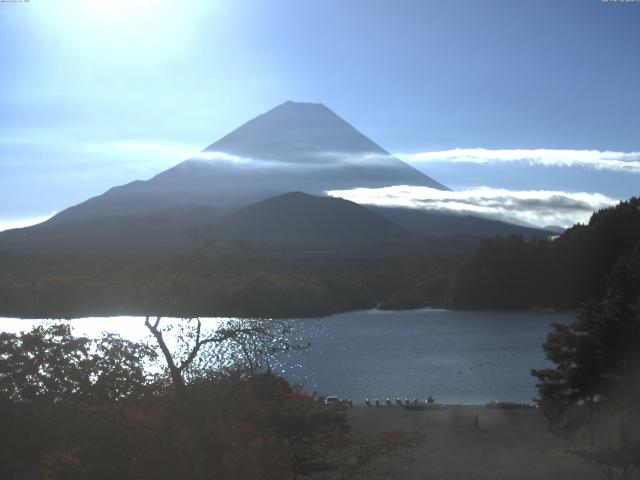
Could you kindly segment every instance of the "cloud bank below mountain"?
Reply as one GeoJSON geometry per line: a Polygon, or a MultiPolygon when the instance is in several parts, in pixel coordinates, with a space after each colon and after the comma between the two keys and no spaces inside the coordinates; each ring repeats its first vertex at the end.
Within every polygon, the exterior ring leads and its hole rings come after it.
{"type": "Polygon", "coordinates": [[[597,193],[551,191],[537,190],[519,191],[482,187],[460,191],[443,191],[425,187],[405,186],[394,186],[382,188],[364,188],[328,191],[328,195],[342,198],[362,204],[379,206],[412,208],[486,216],[497,219],[522,222],[539,226],[554,225],[568,227],[576,223],[586,223],[594,211],[616,204],[617,200],[597,193]]]}

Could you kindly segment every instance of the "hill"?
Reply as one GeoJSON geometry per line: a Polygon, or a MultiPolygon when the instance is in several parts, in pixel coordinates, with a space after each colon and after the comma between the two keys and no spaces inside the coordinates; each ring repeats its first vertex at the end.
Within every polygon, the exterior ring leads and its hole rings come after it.
{"type": "Polygon", "coordinates": [[[582,302],[599,296],[604,289],[607,278],[618,261],[640,243],[640,198],[636,197],[612,207],[594,213],[587,225],[577,225],[567,230],[554,240],[534,240],[527,242],[517,237],[484,240],[473,255],[465,262],[456,278],[453,294],[453,305],[458,308],[514,309],[542,307],[575,308],[582,302]]]}
{"type": "Polygon", "coordinates": [[[291,192],[250,205],[228,215],[215,224],[213,230],[225,238],[234,238],[250,243],[275,246],[282,248],[296,246],[300,248],[328,248],[342,244],[374,243],[411,236],[408,232],[391,221],[364,207],[353,202],[337,198],[312,196],[301,192],[291,192]]]}

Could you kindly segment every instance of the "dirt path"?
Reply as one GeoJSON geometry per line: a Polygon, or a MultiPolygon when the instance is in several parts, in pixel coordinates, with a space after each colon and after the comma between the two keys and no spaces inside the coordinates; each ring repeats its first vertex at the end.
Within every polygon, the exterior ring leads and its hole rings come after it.
{"type": "Polygon", "coordinates": [[[407,411],[402,408],[372,408],[360,407],[349,410],[348,419],[355,434],[369,435],[385,431],[421,431],[426,437],[426,442],[401,460],[379,462],[378,469],[380,479],[386,470],[392,479],[449,480],[598,480],[603,478],[598,472],[566,452],[572,445],[547,431],[544,418],[538,410],[499,410],[467,406],[451,406],[439,411],[407,411]],[[474,426],[477,414],[479,429],[474,426]]]}

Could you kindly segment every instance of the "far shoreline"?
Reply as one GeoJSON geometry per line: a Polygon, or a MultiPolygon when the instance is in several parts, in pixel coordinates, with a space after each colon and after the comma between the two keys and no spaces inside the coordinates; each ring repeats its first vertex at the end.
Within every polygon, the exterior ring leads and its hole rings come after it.
{"type": "Polygon", "coordinates": [[[260,316],[250,315],[241,315],[225,313],[213,313],[191,314],[183,316],[178,316],[173,312],[165,314],[153,313],[141,313],[137,312],[131,313],[117,311],[112,313],[101,312],[96,314],[87,313],[83,315],[66,316],[50,316],[30,314],[17,316],[0,313],[0,322],[4,320],[23,320],[32,321],[36,320],[47,321],[69,321],[92,318],[99,319],[121,318],[125,317],[136,318],[155,317],[159,316],[166,319],[212,318],[230,318],[276,320],[300,320],[326,318],[346,314],[373,313],[396,313],[443,312],[447,311],[464,313],[473,312],[504,314],[517,314],[560,315],[574,313],[576,309],[555,309],[551,311],[546,309],[471,309],[449,308],[445,306],[424,306],[413,308],[395,308],[391,309],[379,308],[366,308],[339,310],[309,315],[289,315],[285,316],[265,314],[260,316]]]}

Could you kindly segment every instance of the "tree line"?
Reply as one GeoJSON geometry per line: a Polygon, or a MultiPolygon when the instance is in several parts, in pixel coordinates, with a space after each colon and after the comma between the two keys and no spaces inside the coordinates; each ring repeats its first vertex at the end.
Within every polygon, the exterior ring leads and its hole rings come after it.
{"type": "Polygon", "coordinates": [[[3,258],[0,251],[0,315],[11,317],[46,318],[71,318],[87,316],[144,315],[149,312],[175,317],[190,316],[298,317],[319,316],[350,310],[373,308],[380,305],[390,308],[409,308],[446,305],[450,294],[450,286],[456,266],[463,257],[459,255],[443,259],[417,258],[406,252],[397,258],[378,258],[374,256],[356,260],[343,259],[338,251],[332,258],[304,259],[216,256],[203,253],[188,264],[183,258],[135,259],[100,255],[95,258],[59,259],[47,257],[45,269],[36,258],[3,258]]]}
{"type": "Polygon", "coordinates": [[[594,236],[609,235],[614,237],[605,242],[595,241],[599,247],[608,246],[609,250],[601,253],[606,260],[583,268],[587,271],[607,272],[597,283],[594,277],[585,283],[592,285],[603,283],[602,289],[579,305],[575,321],[570,324],[554,324],[543,346],[547,357],[552,363],[553,367],[531,371],[538,382],[539,406],[549,421],[552,430],[561,435],[582,439],[582,445],[571,452],[583,459],[602,473],[607,479],[628,479],[640,465],[640,240],[630,247],[637,234],[638,200],[634,199],[607,211],[596,213],[588,226],[595,229],[594,236]],[[598,230],[602,225],[614,227],[610,232],[598,230]],[[614,258],[613,265],[609,267],[608,262],[614,258]]]}
{"type": "Polygon", "coordinates": [[[587,225],[576,225],[554,240],[524,240],[520,237],[499,237],[483,240],[477,249],[462,265],[455,278],[451,301],[453,308],[472,309],[528,309],[539,307],[562,309],[574,309],[586,300],[599,296],[605,287],[607,278],[619,259],[640,241],[640,198],[632,198],[613,207],[595,212],[587,225]]]}

